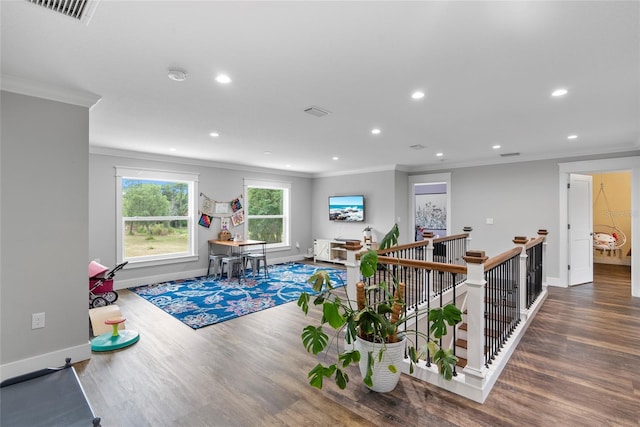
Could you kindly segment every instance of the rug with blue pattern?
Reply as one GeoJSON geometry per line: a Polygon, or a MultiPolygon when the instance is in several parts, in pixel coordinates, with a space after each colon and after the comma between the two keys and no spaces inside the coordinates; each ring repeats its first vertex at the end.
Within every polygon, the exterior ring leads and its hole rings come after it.
{"type": "Polygon", "coordinates": [[[268,278],[264,277],[263,271],[254,278],[250,269],[246,272],[246,278],[239,282],[237,277],[216,279],[211,276],[179,280],[131,288],[130,290],[194,329],[200,328],[297,300],[302,292],[314,293],[307,280],[317,270],[329,271],[333,286],[339,286],[346,283],[346,271],[328,267],[322,267],[305,264],[295,263],[272,265],[268,267],[268,278]]]}

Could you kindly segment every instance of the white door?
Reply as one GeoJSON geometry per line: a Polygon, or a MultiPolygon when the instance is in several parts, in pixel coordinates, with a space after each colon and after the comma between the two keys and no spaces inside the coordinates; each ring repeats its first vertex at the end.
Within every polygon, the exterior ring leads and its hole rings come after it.
{"type": "Polygon", "coordinates": [[[569,286],[593,281],[593,212],[592,177],[587,175],[570,174],[570,183],[568,191],[568,217],[569,255],[569,286]]]}

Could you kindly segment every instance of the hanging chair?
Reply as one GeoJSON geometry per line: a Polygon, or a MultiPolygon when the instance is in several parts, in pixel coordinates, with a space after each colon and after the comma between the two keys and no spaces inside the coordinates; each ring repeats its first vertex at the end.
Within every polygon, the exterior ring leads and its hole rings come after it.
{"type": "Polygon", "coordinates": [[[597,206],[601,194],[604,198],[608,213],[611,219],[611,225],[599,224],[594,224],[593,243],[594,249],[611,251],[616,250],[625,245],[627,238],[623,231],[617,227],[614,217],[611,212],[604,188],[603,182],[601,183],[599,192],[595,200],[594,206],[597,206]]]}

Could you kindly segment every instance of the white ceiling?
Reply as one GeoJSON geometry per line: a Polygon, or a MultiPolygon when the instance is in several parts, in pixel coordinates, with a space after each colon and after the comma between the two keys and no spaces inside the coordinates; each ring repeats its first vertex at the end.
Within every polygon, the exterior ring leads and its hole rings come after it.
{"type": "Polygon", "coordinates": [[[427,171],[451,167],[635,150],[640,149],[640,3],[636,1],[446,2],[336,2],[100,1],[88,25],[21,0],[1,0],[2,76],[15,76],[48,85],[91,92],[102,98],[90,111],[90,144],[94,150],[105,152],[116,149],[294,171],[318,175],[396,167],[410,171],[427,171]],[[169,67],[181,67],[189,73],[186,82],[174,82],[166,76],[169,67]],[[321,119],[302,112],[311,105],[331,111],[321,119]],[[226,72],[234,81],[224,86],[213,80],[218,72],[226,72]],[[550,93],[561,86],[570,91],[564,98],[551,98],[550,93]],[[416,102],[409,95],[419,88],[427,95],[416,102]],[[503,158],[498,154],[520,152],[519,157],[503,158]],[[417,143],[426,147],[420,151],[409,147],[417,143]],[[382,129],[379,135],[370,134],[374,127],[382,129]],[[215,139],[208,135],[214,130],[221,135],[215,139]]]}

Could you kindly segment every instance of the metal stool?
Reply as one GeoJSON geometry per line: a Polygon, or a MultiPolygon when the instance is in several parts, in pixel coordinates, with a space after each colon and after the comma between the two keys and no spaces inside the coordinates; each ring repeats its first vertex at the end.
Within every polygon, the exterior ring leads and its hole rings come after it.
{"type": "Polygon", "coordinates": [[[233,277],[233,273],[237,271],[239,281],[244,275],[244,267],[243,258],[240,256],[224,256],[221,261],[221,278],[224,271],[225,264],[227,268],[227,277],[229,280],[233,277]]]}
{"type": "Polygon", "coordinates": [[[209,276],[212,262],[214,262],[213,274],[217,277],[221,277],[222,275],[222,259],[228,255],[225,254],[210,254],[209,256],[209,260],[207,272],[207,276],[209,276]]]}
{"type": "Polygon", "coordinates": [[[252,277],[255,277],[255,275],[260,273],[260,262],[262,262],[264,267],[265,278],[269,278],[267,265],[266,254],[258,253],[251,253],[245,255],[246,261],[250,262],[252,270],[252,277]]]}

